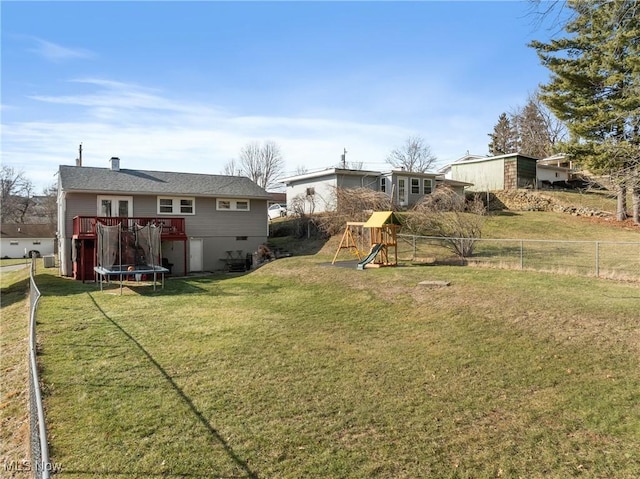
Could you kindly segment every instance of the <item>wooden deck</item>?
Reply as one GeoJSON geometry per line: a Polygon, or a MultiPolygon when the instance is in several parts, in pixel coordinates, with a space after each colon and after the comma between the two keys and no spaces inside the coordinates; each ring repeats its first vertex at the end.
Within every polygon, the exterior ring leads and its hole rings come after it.
{"type": "Polygon", "coordinates": [[[96,239],[96,225],[100,223],[107,226],[113,226],[121,224],[127,228],[131,228],[135,225],[145,226],[149,224],[162,225],[161,240],[186,240],[185,222],[185,218],[149,217],[107,217],[85,216],[77,216],[73,218],[73,238],[78,239],[96,239]]]}

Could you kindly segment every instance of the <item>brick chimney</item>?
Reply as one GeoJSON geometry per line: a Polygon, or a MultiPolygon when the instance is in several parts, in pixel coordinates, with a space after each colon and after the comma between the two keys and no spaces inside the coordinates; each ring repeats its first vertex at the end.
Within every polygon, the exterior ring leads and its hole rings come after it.
{"type": "Polygon", "coordinates": [[[117,157],[111,157],[110,161],[111,165],[111,170],[114,171],[119,171],[120,169],[120,159],[117,157]]]}

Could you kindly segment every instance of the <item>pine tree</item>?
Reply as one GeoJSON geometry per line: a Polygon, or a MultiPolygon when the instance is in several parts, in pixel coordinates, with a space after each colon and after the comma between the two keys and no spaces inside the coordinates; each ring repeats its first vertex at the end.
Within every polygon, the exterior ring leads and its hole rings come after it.
{"type": "Polygon", "coordinates": [[[567,37],[544,43],[535,41],[530,44],[537,52],[542,62],[551,72],[550,82],[542,87],[541,99],[559,119],[565,121],[571,136],[569,152],[593,171],[610,174],[617,184],[618,204],[617,218],[623,220],[626,216],[626,192],[629,187],[634,193],[634,221],[640,222],[640,162],[640,4],[635,0],[608,1],[604,0],[571,0],[568,5],[575,13],[565,26],[567,37]]]}
{"type": "Polygon", "coordinates": [[[494,128],[494,132],[488,135],[492,139],[488,146],[490,154],[495,156],[505,154],[517,152],[517,132],[513,126],[512,121],[506,113],[502,113],[499,118],[497,123],[494,128]]]}

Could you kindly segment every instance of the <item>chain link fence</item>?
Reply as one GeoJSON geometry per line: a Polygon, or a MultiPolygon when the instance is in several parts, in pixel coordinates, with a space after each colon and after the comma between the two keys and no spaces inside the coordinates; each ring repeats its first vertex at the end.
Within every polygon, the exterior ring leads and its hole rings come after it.
{"type": "Polygon", "coordinates": [[[50,479],[51,465],[49,457],[46,429],[37,364],[37,345],[35,329],[38,303],[41,296],[34,279],[36,264],[35,256],[31,262],[29,295],[30,301],[29,347],[30,366],[29,371],[29,392],[30,426],[31,459],[30,461],[32,476],[38,479],[50,479]]]}
{"type": "Polygon", "coordinates": [[[640,242],[579,241],[561,240],[487,239],[479,238],[450,238],[404,235],[398,235],[398,256],[401,261],[422,264],[460,264],[509,269],[530,270],[599,277],[623,280],[640,281],[640,242]],[[453,252],[453,244],[472,245],[473,254],[461,258],[453,252]]]}

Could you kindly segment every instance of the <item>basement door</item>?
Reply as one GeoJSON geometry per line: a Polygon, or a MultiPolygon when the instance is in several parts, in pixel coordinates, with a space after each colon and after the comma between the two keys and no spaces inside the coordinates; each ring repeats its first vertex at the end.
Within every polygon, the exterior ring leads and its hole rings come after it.
{"type": "Polygon", "coordinates": [[[189,272],[198,272],[203,270],[203,240],[191,238],[189,242],[189,272]]]}

